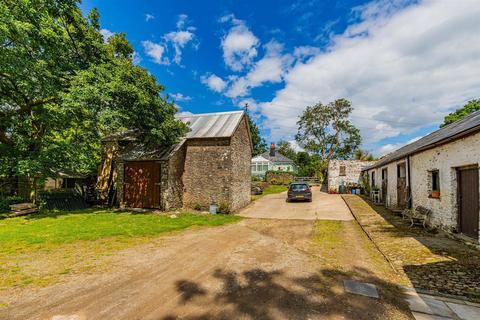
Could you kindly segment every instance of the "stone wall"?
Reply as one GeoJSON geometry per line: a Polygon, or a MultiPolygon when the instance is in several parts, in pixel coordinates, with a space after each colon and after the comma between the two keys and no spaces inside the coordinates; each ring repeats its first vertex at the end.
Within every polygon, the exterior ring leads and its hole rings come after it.
{"type": "Polygon", "coordinates": [[[182,147],[175,151],[175,153],[171,156],[169,160],[162,164],[162,173],[161,177],[162,185],[162,191],[161,195],[162,199],[162,210],[169,210],[183,207],[183,192],[184,186],[182,177],[184,172],[186,152],[186,147],[183,143],[182,147]]]}
{"type": "Polygon", "coordinates": [[[248,125],[247,126],[246,118],[244,117],[238,127],[231,139],[231,150],[232,178],[230,188],[231,188],[230,197],[230,210],[235,211],[249,204],[251,200],[251,176],[250,167],[252,155],[248,125]]]}
{"type": "Polygon", "coordinates": [[[328,190],[331,191],[338,192],[339,186],[343,184],[346,185],[353,183],[354,184],[359,184],[361,177],[362,169],[369,166],[375,163],[371,161],[351,160],[331,160],[328,167],[328,190]],[[345,175],[340,175],[340,167],[345,165],[345,175]]]}
{"type": "Polygon", "coordinates": [[[457,168],[470,165],[478,165],[480,162],[480,133],[473,135],[416,154],[411,157],[411,171],[413,202],[413,206],[423,206],[432,210],[431,224],[442,228],[448,231],[456,229],[457,225],[458,206],[457,203],[457,168]],[[432,170],[439,170],[440,188],[440,198],[430,198],[430,182],[429,175],[432,170]]]}
{"type": "Polygon", "coordinates": [[[184,188],[183,201],[183,205],[188,208],[192,208],[197,204],[201,205],[205,210],[214,201],[218,203],[223,202],[230,203],[230,187],[232,183],[232,156],[229,137],[221,139],[191,139],[186,142],[185,170],[183,176],[183,184],[184,188]]]}

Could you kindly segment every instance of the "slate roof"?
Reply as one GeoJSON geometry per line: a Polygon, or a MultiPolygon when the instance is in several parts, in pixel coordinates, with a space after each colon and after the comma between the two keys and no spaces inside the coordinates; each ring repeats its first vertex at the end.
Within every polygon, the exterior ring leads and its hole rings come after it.
{"type": "Polygon", "coordinates": [[[421,151],[426,150],[472,133],[480,130],[480,111],[477,111],[458,121],[448,125],[434,132],[427,135],[422,138],[399,149],[379,159],[376,164],[365,169],[376,168],[405,157],[421,151]]]}
{"type": "Polygon", "coordinates": [[[263,153],[262,152],[261,156],[266,159],[272,162],[279,163],[294,163],[293,160],[292,160],[281,154],[277,151],[275,152],[275,156],[271,156],[270,153],[270,151],[267,151],[263,153]]]}
{"type": "Polygon", "coordinates": [[[184,115],[177,115],[176,118],[184,123],[188,123],[191,130],[187,134],[186,139],[199,138],[217,138],[232,137],[242,118],[244,113],[243,111],[234,111],[232,112],[224,112],[200,114],[184,115]]]}

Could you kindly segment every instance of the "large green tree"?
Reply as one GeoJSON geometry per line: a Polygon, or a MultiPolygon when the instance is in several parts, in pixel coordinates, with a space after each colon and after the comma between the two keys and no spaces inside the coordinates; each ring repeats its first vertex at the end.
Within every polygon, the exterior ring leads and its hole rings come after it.
{"type": "Polygon", "coordinates": [[[67,169],[80,173],[88,173],[94,171],[99,162],[101,137],[110,133],[127,130],[137,130],[147,143],[159,145],[170,145],[187,131],[185,125],[174,119],[175,107],[160,97],[163,87],[145,70],[132,63],[133,49],[123,34],[115,34],[106,43],[99,31],[99,13],[93,9],[87,17],[83,16],[76,0],[2,0],[0,7],[0,175],[25,175],[34,181],[45,177],[59,169],[67,169]]]}
{"type": "Polygon", "coordinates": [[[477,100],[472,100],[467,103],[466,105],[459,109],[454,112],[451,113],[444,118],[444,122],[439,126],[442,127],[455,122],[467,116],[476,111],[480,110],[480,99],[475,99],[477,100]]]}
{"type": "Polygon", "coordinates": [[[360,145],[361,141],[360,131],[347,119],[353,110],[351,103],[345,99],[338,99],[325,105],[320,102],[312,106],[308,106],[300,117],[298,124],[298,131],[296,139],[300,146],[312,154],[318,155],[322,166],[322,171],[325,171],[329,161],[332,159],[346,159],[351,158],[360,145]]]}
{"type": "Polygon", "coordinates": [[[354,153],[354,159],[356,160],[371,161],[376,160],[372,153],[363,149],[358,148],[354,153]]]}
{"type": "Polygon", "coordinates": [[[255,156],[264,153],[267,149],[267,147],[265,139],[261,136],[259,127],[258,126],[253,120],[248,111],[248,104],[245,109],[248,121],[252,141],[253,149],[253,156],[255,156]]]}
{"type": "Polygon", "coordinates": [[[277,144],[277,148],[279,153],[285,156],[291,160],[295,161],[296,159],[297,153],[290,142],[285,140],[280,140],[277,144]]]}

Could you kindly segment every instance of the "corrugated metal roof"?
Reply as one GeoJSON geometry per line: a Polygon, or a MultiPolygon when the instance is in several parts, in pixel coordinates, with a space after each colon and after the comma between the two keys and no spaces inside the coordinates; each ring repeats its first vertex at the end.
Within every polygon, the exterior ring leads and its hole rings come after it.
{"type": "Polygon", "coordinates": [[[393,152],[383,157],[374,165],[367,168],[367,169],[379,167],[391,162],[395,161],[420,151],[425,150],[446,142],[449,140],[457,138],[480,129],[480,111],[476,111],[470,115],[458,121],[448,125],[428,135],[393,152]]]}
{"type": "Polygon", "coordinates": [[[233,112],[227,112],[211,113],[176,116],[177,119],[188,124],[191,130],[187,134],[186,138],[190,139],[193,138],[215,138],[232,137],[242,118],[244,113],[243,111],[235,111],[233,112]]]}

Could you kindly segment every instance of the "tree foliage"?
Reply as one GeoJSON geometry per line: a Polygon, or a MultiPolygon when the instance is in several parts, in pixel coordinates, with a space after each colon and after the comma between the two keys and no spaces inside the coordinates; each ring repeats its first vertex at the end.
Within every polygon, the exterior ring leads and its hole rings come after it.
{"type": "Polygon", "coordinates": [[[365,150],[361,149],[357,149],[354,153],[354,159],[358,160],[369,161],[373,161],[377,159],[369,152],[365,150]]]}
{"type": "Polygon", "coordinates": [[[312,106],[308,106],[301,116],[297,123],[299,127],[296,139],[300,146],[310,153],[318,155],[324,170],[331,159],[344,159],[351,158],[361,143],[361,138],[359,130],[355,128],[348,118],[353,109],[350,102],[345,99],[339,99],[326,105],[324,105],[320,102],[312,106]]]}
{"type": "Polygon", "coordinates": [[[76,0],[5,0],[0,3],[0,109],[0,175],[26,175],[30,177],[44,177],[59,169],[66,169],[79,173],[88,173],[94,171],[99,162],[101,137],[111,133],[131,129],[138,130],[147,143],[166,146],[175,142],[187,130],[185,125],[174,119],[175,107],[160,97],[163,87],[145,70],[132,63],[133,49],[123,34],[115,34],[105,42],[99,31],[99,14],[94,8],[87,17],[83,16],[76,0]]]}
{"type": "Polygon", "coordinates": [[[258,126],[253,120],[250,115],[248,111],[248,109],[246,109],[246,113],[250,130],[253,148],[253,156],[255,156],[264,153],[267,149],[267,147],[265,139],[261,136],[259,127],[258,126]]]}
{"type": "Polygon", "coordinates": [[[466,105],[459,109],[454,112],[451,113],[444,118],[444,122],[439,126],[442,127],[455,122],[458,121],[474,112],[480,110],[480,99],[475,99],[477,100],[472,100],[467,103],[466,105]]]}
{"type": "Polygon", "coordinates": [[[296,152],[289,141],[284,140],[280,140],[277,144],[277,150],[278,152],[291,160],[295,161],[297,153],[296,152]]]}

